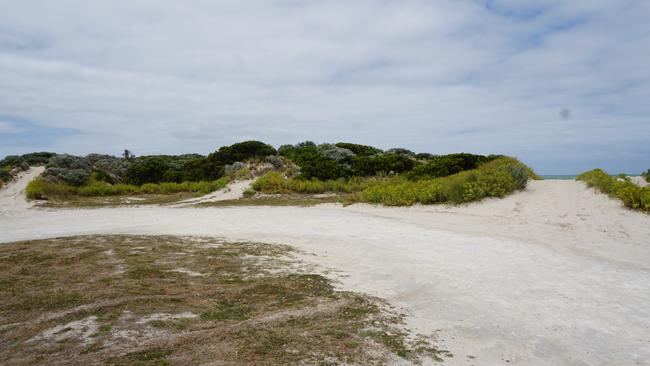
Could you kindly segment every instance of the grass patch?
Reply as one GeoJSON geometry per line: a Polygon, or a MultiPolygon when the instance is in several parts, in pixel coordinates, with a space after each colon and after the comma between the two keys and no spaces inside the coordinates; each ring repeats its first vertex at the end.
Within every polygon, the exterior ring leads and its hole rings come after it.
{"type": "Polygon", "coordinates": [[[114,358],[109,360],[109,364],[116,364],[123,365],[125,364],[137,366],[163,366],[170,365],[166,357],[173,353],[170,349],[158,348],[153,348],[151,349],[129,353],[125,357],[119,358],[114,358]]]}
{"type": "Polygon", "coordinates": [[[195,205],[198,207],[227,207],[250,206],[290,206],[307,207],[329,203],[345,203],[349,194],[339,194],[328,196],[318,196],[306,194],[276,194],[272,195],[252,196],[234,200],[229,200],[213,202],[205,202],[195,205]]]}
{"type": "Polygon", "coordinates": [[[631,182],[629,178],[625,176],[614,177],[608,174],[604,171],[600,169],[597,169],[580,174],[576,179],[585,182],[590,187],[594,187],[603,193],[607,194],[611,197],[616,198],[622,201],[625,207],[646,212],[650,212],[650,186],[641,187],[631,182]]]}
{"type": "Polygon", "coordinates": [[[376,182],[377,178],[352,178],[347,180],[343,179],[322,181],[317,179],[299,179],[293,178],[287,179],[277,172],[269,172],[255,181],[250,188],[260,193],[273,194],[300,193],[305,194],[336,193],[350,193],[360,191],[376,182]]]}
{"type": "Polygon", "coordinates": [[[165,195],[181,193],[195,193],[206,194],[225,187],[230,181],[230,177],[225,177],[214,181],[184,182],[178,183],[170,182],[154,184],[150,183],[139,186],[123,184],[111,184],[100,181],[91,181],[84,185],[77,187],[68,184],[52,182],[42,179],[36,179],[29,183],[26,189],[26,194],[29,199],[68,199],[73,196],[88,197],[125,196],[150,195],[165,195]]]}
{"type": "Polygon", "coordinates": [[[201,320],[244,320],[248,319],[251,312],[252,312],[250,307],[238,304],[234,304],[226,301],[220,301],[215,307],[214,309],[208,311],[201,314],[201,320]]]}
{"type": "Polygon", "coordinates": [[[415,344],[401,325],[401,317],[387,310],[380,301],[359,294],[337,291],[328,279],[316,274],[297,272],[290,247],[247,242],[233,243],[207,238],[187,238],[167,236],[118,236],[83,236],[3,244],[0,248],[0,314],[3,341],[0,345],[0,364],[37,364],[47,359],[52,364],[107,364],[162,365],[170,363],[203,364],[211,362],[226,364],[319,364],[323,362],[358,364],[385,364],[397,356],[417,363],[424,358],[436,359],[443,354],[429,340],[415,344]],[[88,341],[78,330],[80,323],[93,330],[88,341]],[[32,339],[29,347],[15,347],[10,345],[22,345],[32,339]],[[57,334],[45,336],[55,326],[57,334]],[[177,272],[179,268],[187,270],[190,274],[177,272]],[[136,345],[129,337],[138,338],[136,345]]]}
{"type": "Polygon", "coordinates": [[[42,311],[55,310],[69,308],[79,305],[83,302],[83,298],[81,294],[77,293],[69,293],[61,291],[57,291],[55,292],[48,292],[27,297],[26,299],[19,303],[14,305],[14,309],[18,309],[30,311],[33,310],[44,310],[42,311]]]}

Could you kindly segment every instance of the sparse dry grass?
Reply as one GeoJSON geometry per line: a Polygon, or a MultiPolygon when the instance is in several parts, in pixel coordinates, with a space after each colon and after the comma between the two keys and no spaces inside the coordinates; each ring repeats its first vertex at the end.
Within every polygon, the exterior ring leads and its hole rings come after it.
{"type": "Polygon", "coordinates": [[[276,195],[258,195],[250,197],[245,197],[238,199],[213,202],[203,202],[195,205],[198,207],[218,207],[241,206],[292,206],[305,207],[328,203],[339,203],[343,202],[347,194],[328,195],[298,194],[278,194],[276,195]]]}
{"type": "Polygon", "coordinates": [[[57,197],[39,203],[39,207],[52,208],[86,208],[109,207],[137,206],[142,205],[159,205],[174,204],[184,200],[198,197],[202,195],[198,193],[183,192],[172,194],[149,194],[134,196],[112,196],[90,197],[77,196],[57,197]]]}
{"type": "Polygon", "coordinates": [[[14,365],[51,364],[165,365],[170,364],[200,364],[211,362],[218,364],[385,364],[399,357],[416,363],[424,357],[437,359],[448,354],[432,346],[428,338],[412,338],[401,326],[401,317],[393,313],[379,300],[352,293],[336,291],[328,279],[307,271],[305,266],[293,258],[291,247],[253,243],[229,243],[215,239],[160,236],[79,236],[65,238],[20,242],[0,246],[0,364],[14,365]]]}

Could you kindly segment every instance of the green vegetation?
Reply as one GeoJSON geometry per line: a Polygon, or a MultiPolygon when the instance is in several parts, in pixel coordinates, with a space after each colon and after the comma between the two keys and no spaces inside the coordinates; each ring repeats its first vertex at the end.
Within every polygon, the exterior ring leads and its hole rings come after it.
{"type": "Polygon", "coordinates": [[[124,184],[110,184],[105,182],[93,180],[87,184],[78,187],[64,183],[56,182],[52,182],[41,178],[31,181],[26,188],[26,194],[29,199],[40,199],[57,198],[73,196],[93,197],[100,196],[137,195],[150,194],[171,194],[183,192],[201,193],[206,194],[222,188],[230,181],[230,177],[224,177],[214,181],[186,182],[178,183],[172,182],[153,184],[155,183],[149,183],[139,186],[124,184]]]}
{"type": "Polygon", "coordinates": [[[418,203],[424,204],[445,203],[464,203],[488,197],[502,197],[515,191],[525,188],[529,178],[538,179],[537,175],[529,168],[515,159],[506,157],[501,157],[485,162],[477,168],[438,178],[429,178],[425,175],[416,180],[409,179],[409,174],[387,177],[357,178],[322,181],[315,179],[308,180],[296,178],[286,178],[276,172],[270,172],[258,179],[251,187],[258,192],[270,194],[305,193],[348,193],[347,199],[353,202],[367,202],[395,206],[412,205],[418,203]]]}
{"type": "Polygon", "coordinates": [[[604,171],[600,169],[596,169],[579,175],[576,179],[585,182],[589,187],[593,187],[604,193],[621,200],[626,207],[643,211],[650,212],[650,186],[641,187],[631,182],[629,178],[624,176],[614,177],[608,174],[604,171]]]}
{"type": "Polygon", "coordinates": [[[363,190],[357,199],[364,202],[377,203],[392,206],[412,205],[418,203],[424,204],[445,203],[463,203],[482,199],[488,197],[502,197],[515,191],[524,189],[529,178],[536,178],[535,174],[527,167],[513,158],[498,158],[482,165],[476,169],[461,172],[446,177],[431,179],[422,179],[415,182],[400,176],[388,179],[379,184],[373,185],[363,190]]]}
{"type": "Polygon", "coordinates": [[[257,179],[252,185],[252,189],[259,192],[269,194],[303,193],[308,194],[331,193],[351,193],[360,191],[371,184],[372,181],[378,181],[375,179],[367,179],[359,178],[328,180],[324,181],[316,179],[284,178],[281,173],[272,171],[257,179]]]}
{"type": "Polygon", "coordinates": [[[391,205],[410,205],[415,203],[466,202],[487,197],[501,197],[525,186],[526,179],[539,179],[530,169],[513,159],[498,155],[481,155],[465,153],[442,155],[415,152],[402,148],[383,150],[370,146],[344,142],[316,144],[308,141],[292,145],[283,145],[278,150],[260,141],[247,141],[220,148],[206,157],[198,154],[135,156],[127,149],[121,157],[93,154],[84,157],[38,153],[28,157],[7,157],[14,164],[29,161],[46,162],[47,168],[42,177],[29,184],[27,192],[29,198],[38,199],[63,198],[68,201],[84,197],[109,197],[133,195],[166,195],[180,193],[208,193],[220,188],[232,180],[260,177],[246,193],[245,197],[250,200],[257,199],[256,193],[284,195],[332,193],[349,202],[361,201],[391,205]]]}
{"type": "Polygon", "coordinates": [[[293,248],[286,246],[247,242],[232,243],[212,238],[160,236],[116,236],[80,236],[2,244],[0,248],[0,316],[2,320],[0,355],[0,364],[41,364],[46,360],[55,365],[157,365],[178,364],[277,365],[334,364],[381,365],[399,362],[398,358],[417,364],[427,359],[439,361],[451,354],[436,348],[432,337],[414,336],[403,324],[403,316],[392,311],[379,300],[361,294],[336,290],[329,278],[297,269],[305,267],[292,256],[293,248]]]}
{"type": "Polygon", "coordinates": [[[44,152],[36,152],[19,156],[15,155],[6,156],[4,159],[0,160],[0,188],[7,182],[13,179],[15,174],[18,172],[26,170],[31,166],[38,165],[44,165],[51,157],[55,155],[54,153],[44,152]]]}

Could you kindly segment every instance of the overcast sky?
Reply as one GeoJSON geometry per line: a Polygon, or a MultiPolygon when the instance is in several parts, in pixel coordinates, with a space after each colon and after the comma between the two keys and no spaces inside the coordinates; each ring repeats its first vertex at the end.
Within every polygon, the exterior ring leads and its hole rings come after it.
{"type": "Polygon", "coordinates": [[[384,148],[403,147],[419,152],[445,153],[454,152],[499,153],[517,156],[544,174],[567,174],[600,167],[616,172],[638,173],[650,167],[650,1],[644,0],[433,0],[311,1],[291,0],[173,1],[159,0],[65,1],[0,0],[0,156],[42,150],[80,154],[95,152],[118,154],[127,147],[137,155],[160,153],[211,152],[219,146],[254,138],[277,146],[306,140],[359,142],[384,148]]]}

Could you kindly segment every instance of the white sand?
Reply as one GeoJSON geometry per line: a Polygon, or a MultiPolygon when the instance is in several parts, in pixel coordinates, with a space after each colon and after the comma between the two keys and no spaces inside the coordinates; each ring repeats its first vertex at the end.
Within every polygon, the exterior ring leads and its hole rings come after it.
{"type": "Polygon", "coordinates": [[[32,206],[32,203],[26,201],[24,190],[27,184],[30,181],[39,175],[44,171],[45,167],[36,167],[19,174],[15,182],[11,182],[0,189],[0,216],[11,216],[13,212],[24,210],[32,206]]]}
{"type": "Polygon", "coordinates": [[[644,187],[650,185],[643,176],[631,176],[630,178],[632,182],[642,187],[644,187]]]}
{"type": "Polygon", "coordinates": [[[650,365],[650,216],[622,208],[619,203],[574,181],[531,182],[527,190],[502,200],[492,200],[461,207],[434,207],[388,208],[358,205],[345,208],[335,205],[312,207],[259,207],[193,208],[148,207],[60,210],[18,209],[9,216],[0,216],[0,242],[77,234],[122,233],[199,235],[290,244],[317,255],[303,257],[306,261],[339,271],[340,287],[381,297],[408,313],[407,323],[417,332],[438,334],[441,345],[456,355],[444,363],[450,365],[650,365]]]}
{"type": "Polygon", "coordinates": [[[236,200],[242,198],[245,190],[249,189],[253,181],[254,180],[243,180],[229,183],[226,187],[206,195],[199,197],[191,199],[186,200],[179,202],[178,206],[181,206],[189,204],[193,204],[211,202],[216,202],[230,200],[236,200]]]}

